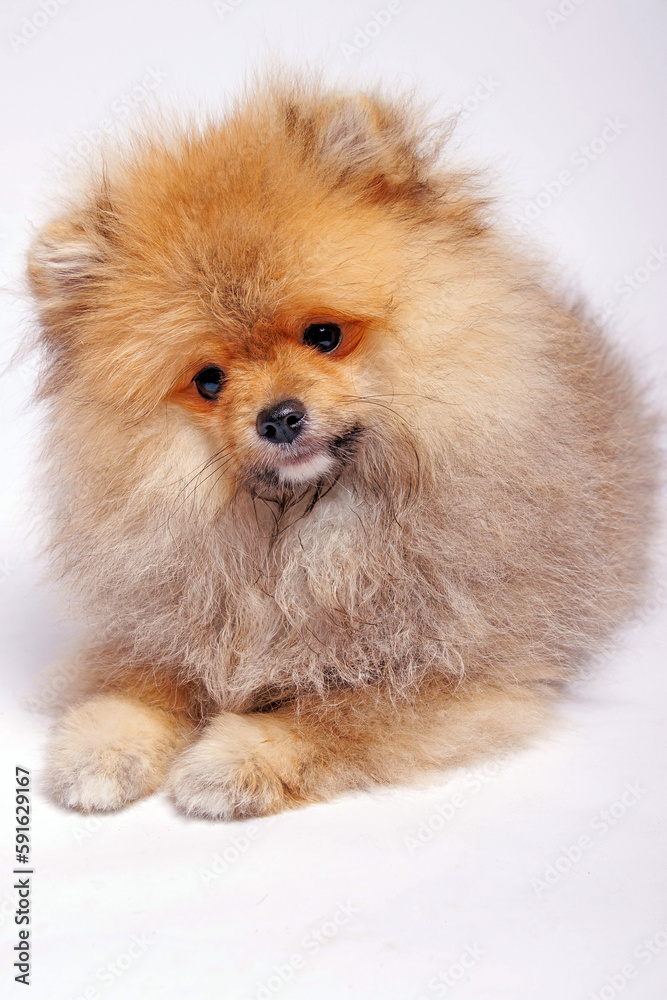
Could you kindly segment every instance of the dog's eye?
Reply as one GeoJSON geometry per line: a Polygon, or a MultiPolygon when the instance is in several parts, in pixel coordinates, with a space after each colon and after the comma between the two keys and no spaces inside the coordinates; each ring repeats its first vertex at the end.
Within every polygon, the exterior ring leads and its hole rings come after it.
{"type": "Polygon", "coordinates": [[[331,323],[314,323],[306,327],[303,336],[303,342],[308,346],[313,347],[319,351],[324,353],[328,353],[334,351],[340,343],[342,336],[341,329],[337,324],[331,323]]]}
{"type": "Polygon", "coordinates": [[[206,399],[213,400],[217,399],[224,385],[225,377],[225,373],[218,366],[208,366],[200,371],[193,380],[201,396],[206,399]]]}

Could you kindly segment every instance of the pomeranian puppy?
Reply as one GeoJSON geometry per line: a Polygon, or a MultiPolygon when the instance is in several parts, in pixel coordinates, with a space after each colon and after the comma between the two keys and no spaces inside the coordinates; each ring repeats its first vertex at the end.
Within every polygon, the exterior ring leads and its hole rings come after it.
{"type": "Polygon", "coordinates": [[[221,120],[137,134],[34,240],[28,274],[39,312],[43,373],[40,394],[48,405],[45,494],[51,509],[49,555],[84,627],[76,691],[54,730],[49,752],[50,788],[61,803],[84,810],[112,810],[165,786],[185,813],[226,819],[263,815],[358,789],[399,782],[520,744],[545,722],[556,691],[634,609],[642,589],[653,504],[653,421],[634,378],[581,308],[569,306],[539,264],[492,221],[486,201],[470,177],[446,164],[446,145],[409,102],[326,91],[318,86],[275,79],[252,90],[221,120]]]}

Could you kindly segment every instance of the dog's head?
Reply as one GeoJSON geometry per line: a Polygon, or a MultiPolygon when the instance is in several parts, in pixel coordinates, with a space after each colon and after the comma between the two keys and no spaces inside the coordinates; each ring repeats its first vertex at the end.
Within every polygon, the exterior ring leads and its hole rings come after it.
{"type": "Polygon", "coordinates": [[[37,236],[30,257],[30,281],[40,307],[47,362],[43,387],[68,414],[69,425],[85,428],[85,446],[116,468],[142,448],[139,464],[155,467],[179,457],[181,473],[198,467],[230,496],[245,488],[255,492],[308,489],[334,480],[363,453],[366,471],[395,442],[429,434],[423,392],[446,321],[432,303],[442,298],[443,239],[451,253],[480,234],[479,206],[450,175],[446,184],[432,170],[434,152],[405,108],[364,97],[333,97],[279,89],[249,99],[220,124],[176,129],[160,138],[147,134],[114,158],[81,200],[37,236]]]}

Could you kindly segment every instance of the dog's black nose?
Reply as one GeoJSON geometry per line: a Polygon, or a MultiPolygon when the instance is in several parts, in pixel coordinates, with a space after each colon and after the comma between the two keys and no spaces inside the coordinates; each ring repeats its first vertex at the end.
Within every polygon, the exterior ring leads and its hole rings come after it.
{"type": "Polygon", "coordinates": [[[275,444],[291,444],[299,434],[303,426],[306,412],[300,401],[288,398],[262,411],[257,418],[256,426],[259,436],[275,444]]]}

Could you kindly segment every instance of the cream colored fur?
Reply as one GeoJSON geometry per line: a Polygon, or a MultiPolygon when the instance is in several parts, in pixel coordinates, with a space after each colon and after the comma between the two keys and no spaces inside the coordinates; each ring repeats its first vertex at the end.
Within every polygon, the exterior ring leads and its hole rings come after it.
{"type": "Polygon", "coordinates": [[[51,787],[63,804],[85,810],[114,810],[157,790],[163,783],[171,760],[186,743],[187,727],[177,723],[168,713],[148,706],[124,696],[106,694],[97,696],[69,709],[61,721],[51,742],[49,763],[51,787]]]}

